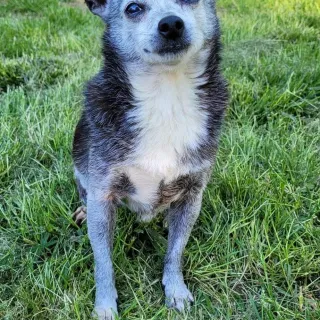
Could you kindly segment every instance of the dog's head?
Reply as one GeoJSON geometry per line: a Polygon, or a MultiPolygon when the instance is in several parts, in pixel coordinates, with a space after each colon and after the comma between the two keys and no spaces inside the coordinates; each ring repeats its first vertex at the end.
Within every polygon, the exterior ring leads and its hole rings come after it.
{"type": "Polygon", "coordinates": [[[126,58],[132,60],[141,60],[149,64],[163,64],[174,65],[193,56],[203,48],[206,42],[210,40],[218,30],[218,25],[215,8],[215,0],[136,0],[132,1],[128,0],[86,0],[89,9],[95,14],[100,16],[108,25],[108,29],[107,34],[114,47],[126,58]]]}

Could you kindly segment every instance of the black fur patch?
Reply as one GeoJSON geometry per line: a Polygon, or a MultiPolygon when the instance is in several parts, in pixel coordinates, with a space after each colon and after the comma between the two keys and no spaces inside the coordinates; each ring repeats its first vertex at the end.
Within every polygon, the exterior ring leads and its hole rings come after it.
{"type": "Polygon", "coordinates": [[[115,195],[117,199],[118,198],[121,199],[127,197],[127,196],[135,193],[135,188],[133,184],[131,182],[126,174],[120,174],[113,182],[112,184],[111,193],[115,195]]]}
{"type": "Polygon", "coordinates": [[[81,173],[86,173],[88,169],[88,156],[90,148],[90,141],[91,143],[90,135],[90,131],[89,124],[85,116],[85,113],[83,113],[79,122],[76,128],[76,129],[73,142],[73,156],[74,162],[79,171],[83,172],[81,173]]]}
{"type": "Polygon", "coordinates": [[[166,185],[163,181],[162,181],[159,187],[158,197],[159,195],[158,201],[154,208],[156,208],[168,205],[173,202],[179,202],[188,197],[198,194],[205,184],[205,174],[202,172],[198,173],[182,176],[166,185]],[[179,197],[176,199],[177,195],[179,197]]]}
{"type": "Polygon", "coordinates": [[[216,36],[211,41],[206,44],[210,49],[210,54],[208,60],[206,69],[204,73],[201,77],[205,77],[207,79],[206,83],[198,87],[198,93],[200,104],[207,112],[209,116],[207,124],[208,136],[205,141],[202,142],[196,150],[188,151],[182,160],[184,164],[190,162],[196,165],[205,161],[213,161],[218,147],[220,133],[224,117],[228,102],[228,93],[227,84],[221,74],[220,67],[220,59],[221,61],[220,52],[221,50],[220,37],[216,36]]]}
{"type": "Polygon", "coordinates": [[[133,99],[127,75],[123,68],[120,58],[112,47],[107,39],[105,39],[103,52],[104,54],[104,65],[99,74],[88,83],[85,93],[85,108],[75,134],[73,154],[75,164],[80,170],[84,162],[88,163],[89,147],[94,150],[95,156],[100,159],[108,166],[125,160],[130,153],[134,139],[138,133],[132,130],[132,126],[129,126],[125,117],[127,112],[133,108],[133,99]]]}
{"type": "Polygon", "coordinates": [[[104,5],[106,2],[106,0],[85,0],[86,3],[88,7],[91,11],[100,6],[104,5]]]}

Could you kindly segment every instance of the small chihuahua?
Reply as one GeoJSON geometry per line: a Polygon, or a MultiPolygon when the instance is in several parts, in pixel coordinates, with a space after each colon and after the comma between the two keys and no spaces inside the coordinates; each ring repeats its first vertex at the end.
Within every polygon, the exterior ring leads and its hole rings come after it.
{"type": "Polygon", "coordinates": [[[203,192],[209,180],[219,141],[219,135],[228,101],[227,86],[220,72],[220,33],[214,0],[86,0],[89,9],[107,24],[103,39],[103,53],[104,61],[102,69],[87,85],[85,107],[75,133],[73,151],[75,174],[80,195],[86,207],[76,211],[75,218],[77,222],[87,219],[89,236],[94,254],[96,290],[95,313],[100,320],[113,320],[117,312],[117,294],[112,263],[112,250],[117,206],[125,203],[131,210],[136,212],[139,220],[145,222],[152,220],[160,211],[165,211],[169,230],[168,245],[162,282],[165,290],[167,306],[182,311],[186,305],[194,300],[184,281],[181,267],[183,252],[193,227],[200,213],[203,192]]]}

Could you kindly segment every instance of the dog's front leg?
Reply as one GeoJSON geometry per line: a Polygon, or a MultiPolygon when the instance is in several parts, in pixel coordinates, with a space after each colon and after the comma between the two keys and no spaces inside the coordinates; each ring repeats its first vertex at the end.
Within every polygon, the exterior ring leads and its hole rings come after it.
{"type": "Polygon", "coordinates": [[[96,298],[95,305],[95,316],[97,316],[99,320],[113,320],[114,316],[117,312],[117,292],[115,287],[114,274],[112,262],[112,254],[114,230],[116,217],[116,207],[113,201],[108,200],[105,189],[94,185],[95,184],[90,184],[89,188],[87,214],[87,219],[89,236],[94,255],[95,265],[96,298]]]}
{"type": "Polygon", "coordinates": [[[163,278],[162,282],[165,288],[166,304],[169,308],[174,308],[180,311],[183,311],[186,304],[193,302],[193,297],[184,282],[182,271],[181,269],[183,252],[188,240],[193,227],[199,215],[202,198],[202,191],[200,193],[172,206],[168,213],[169,234],[168,243],[168,250],[166,255],[163,278]]]}

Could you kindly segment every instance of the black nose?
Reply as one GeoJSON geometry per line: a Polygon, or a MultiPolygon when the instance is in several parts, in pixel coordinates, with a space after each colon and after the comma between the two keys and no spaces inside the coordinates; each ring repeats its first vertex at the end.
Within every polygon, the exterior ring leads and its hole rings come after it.
{"type": "Polygon", "coordinates": [[[185,27],[184,22],[180,17],[176,16],[170,16],[163,18],[159,23],[158,28],[161,35],[167,39],[174,40],[181,37],[183,35],[184,29],[185,27]]]}

